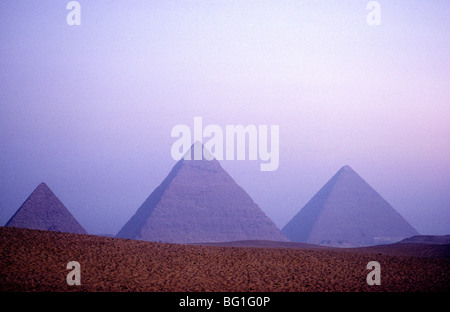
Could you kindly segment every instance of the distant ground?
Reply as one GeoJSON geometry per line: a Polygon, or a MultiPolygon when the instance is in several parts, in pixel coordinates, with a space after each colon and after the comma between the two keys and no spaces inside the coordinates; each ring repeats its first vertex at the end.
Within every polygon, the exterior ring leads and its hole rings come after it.
{"type": "Polygon", "coordinates": [[[398,243],[411,243],[432,244],[450,244],[450,235],[418,235],[408,238],[404,239],[398,243]]]}
{"type": "Polygon", "coordinates": [[[328,248],[323,246],[305,243],[291,242],[282,241],[284,242],[277,241],[259,240],[245,240],[243,241],[223,242],[203,243],[191,244],[194,245],[210,246],[233,247],[241,247],[264,248],[319,248],[323,248],[321,249],[328,248]]]}
{"type": "Polygon", "coordinates": [[[310,244],[305,243],[289,242],[265,241],[260,241],[256,240],[252,241],[243,241],[216,243],[203,243],[197,245],[210,246],[237,247],[268,248],[284,248],[324,250],[329,250],[352,253],[381,254],[385,255],[400,256],[426,257],[429,258],[450,258],[450,242],[446,243],[445,236],[434,236],[432,237],[419,235],[406,239],[394,244],[380,245],[367,247],[349,248],[343,248],[310,244]]]}
{"type": "Polygon", "coordinates": [[[260,241],[225,243],[220,246],[204,245],[184,245],[156,243],[80,234],[73,234],[13,228],[0,227],[0,291],[215,291],[243,291],[385,291],[449,291],[450,259],[448,254],[449,244],[440,245],[413,243],[401,243],[390,245],[361,248],[342,249],[295,243],[260,241]],[[369,261],[378,261],[381,266],[381,286],[369,286],[366,282],[367,271],[366,266],[369,261]],[[65,267],[69,261],[78,261],[81,266],[81,286],[67,286],[66,277],[69,272],[65,267]]]}

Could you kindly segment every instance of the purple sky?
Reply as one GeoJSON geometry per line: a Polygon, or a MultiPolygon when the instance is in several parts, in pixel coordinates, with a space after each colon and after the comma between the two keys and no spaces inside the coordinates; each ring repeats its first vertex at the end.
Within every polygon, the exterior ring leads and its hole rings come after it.
{"type": "Polygon", "coordinates": [[[171,156],[171,128],[180,123],[193,127],[193,116],[202,116],[204,125],[253,124],[280,125],[280,165],[276,172],[260,172],[259,161],[221,161],[222,165],[281,229],[343,165],[350,165],[422,234],[450,234],[450,38],[449,1],[380,1],[382,26],[369,26],[366,21],[368,1],[107,1],[81,1],[81,26],[69,26],[66,22],[68,1],[19,1],[1,0],[0,5],[0,224],[4,224],[39,183],[44,180],[89,233],[116,233],[165,177],[175,163],[171,156]]]}

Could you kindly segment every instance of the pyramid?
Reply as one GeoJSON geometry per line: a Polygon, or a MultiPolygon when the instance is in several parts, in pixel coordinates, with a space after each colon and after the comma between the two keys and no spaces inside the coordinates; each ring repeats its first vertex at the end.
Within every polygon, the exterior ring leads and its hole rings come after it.
{"type": "Polygon", "coordinates": [[[235,182],[212,156],[206,157],[207,150],[201,145],[201,160],[194,160],[193,153],[195,143],[185,156],[190,152],[192,156],[189,161],[184,157],[178,161],[164,180],[151,194],[118,233],[116,237],[160,242],[183,243],[220,242],[243,240],[263,240],[286,241],[280,230],[276,226],[253,201],[249,195],[235,182]]]}
{"type": "Polygon", "coordinates": [[[5,226],[10,227],[44,230],[73,233],[88,234],[85,230],[78,222],[61,202],[54,194],[45,183],[40,183],[27,199],[6,224],[5,226]]]}
{"type": "Polygon", "coordinates": [[[393,243],[410,236],[419,234],[403,217],[349,166],[343,166],[319,191],[286,225],[282,231],[290,241],[318,244],[348,246],[366,246],[380,244],[393,243]]]}

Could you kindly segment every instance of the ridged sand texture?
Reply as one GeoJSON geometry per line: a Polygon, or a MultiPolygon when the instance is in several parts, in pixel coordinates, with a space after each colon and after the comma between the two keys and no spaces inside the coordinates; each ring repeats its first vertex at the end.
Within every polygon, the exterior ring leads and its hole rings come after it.
{"type": "Polygon", "coordinates": [[[55,195],[45,183],[40,183],[27,199],[6,224],[5,226],[30,229],[45,230],[70,233],[87,234],[86,230],[82,227],[74,217],[58,198],[55,195]]]}
{"type": "Polygon", "coordinates": [[[349,246],[366,246],[378,244],[397,242],[404,238],[413,236],[419,233],[385,200],[349,166],[343,166],[319,191],[285,226],[282,231],[291,241],[318,244],[349,246]]]}
{"type": "MultiPolygon", "coordinates": [[[[159,242],[184,243],[217,242],[260,239],[267,240],[286,241],[285,237],[273,222],[265,214],[244,190],[224,171],[217,160],[208,160],[204,158],[200,160],[195,160],[182,159],[178,161],[164,181],[156,188],[128,222],[123,227],[118,233],[116,237],[159,242]]],[[[193,156],[194,143],[189,153],[193,156]]],[[[205,149],[202,153],[208,153],[205,149]]]]}
{"type": "MultiPolygon", "coordinates": [[[[398,244],[358,248],[342,248],[297,246],[293,243],[287,243],[283,246],[269,244],[255,248],[231,244],[227,247],[174,244],[166,244],[78,234],[0,227],[0,291],[6,292],[4,297],[10,297],[9,291],[41,291],[46,292],[83,291],[115,292],[119,291],[160,292],[328,292],[382,292],[389,295],[393,292],[437,292],[448,293],[450,276],[449,245],[398,244]],[[372,260],[381,264],[381,285],[369,286],[365,280],[369,271],[366,266],[372,260]],[[68,261],[78,261],[81,267],[81,285],[68,286],[66,278],[71,271],[66,268],[68,261]]],[[[168,310],[177,310],[178,302],[163,297],[168,310]]],[[[259,311],[259,309],[243,307],[240,311],[259,311]]],[[[272,299],[267,307],[279,307],[272,299]]],[[[410,295],[401,297],[403,301],[411,299],[410,295]]],[[[419,300],[429,303],[422,295],[419,300]]],[[[187,307],[187,311],[203,311],[199,309],[191,310],[187,307]]],[[[35,295],[31,301],[35,305],[35,295]]],[[[291,310],[287,307],[279,311],[291,310]]],[[[126,305],[131,301],[124,299],[126,305]]]]}

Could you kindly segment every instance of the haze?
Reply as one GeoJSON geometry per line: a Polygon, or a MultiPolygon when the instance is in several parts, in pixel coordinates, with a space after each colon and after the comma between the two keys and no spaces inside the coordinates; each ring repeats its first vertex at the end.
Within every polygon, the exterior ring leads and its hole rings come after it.
{"type": "Polygon", "coordinates": [[[449,1],[381,1],[381,26],[368,26],[367,21],[367,1],[81,1],[81,26],[69,26],[66,22],[66,1],[18,1],[2,0],[0,6],[0,222],[3,226],[41,181],[46,183],[90,234],[115,234],[167,175],[175,163],[171,156],[171,129],[178,124],[193,126],[194,116],[202,116],[204,124],[280,125],[280,165],[274,172],[260,172],[259,161],[221,161],[221,165],[279,227],[283,227],[342,166],[349,165],[375,189],[422,234],[450,234],[450,70],[449,1]]]}

